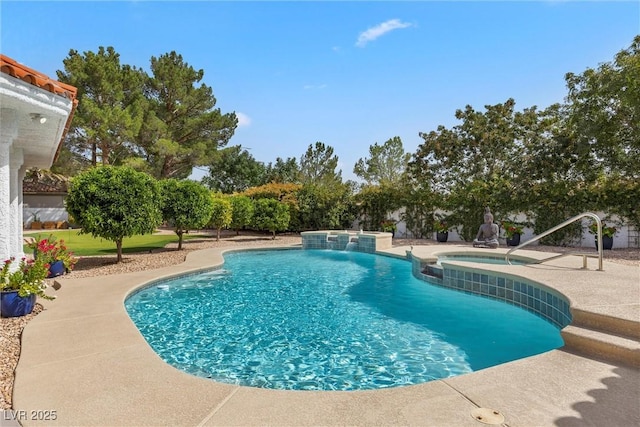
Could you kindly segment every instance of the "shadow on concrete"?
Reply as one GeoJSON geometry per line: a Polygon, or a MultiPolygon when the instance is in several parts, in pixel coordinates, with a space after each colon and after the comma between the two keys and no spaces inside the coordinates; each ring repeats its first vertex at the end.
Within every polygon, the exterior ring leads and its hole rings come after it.
{"type": "Polygon", "coordinates": [[[605,426],[616,427],[636,426],[640,425],[640,371],[630,367],[620,365],[612,370],[612,375],[601,380],[603,387],[587,391],[588,395],[592,397],[594,401],[580,401],[572,405],[573,409],[580,413],[580,417],[563,417],[556,420],[554,425],[561,427],[605,426]]]}

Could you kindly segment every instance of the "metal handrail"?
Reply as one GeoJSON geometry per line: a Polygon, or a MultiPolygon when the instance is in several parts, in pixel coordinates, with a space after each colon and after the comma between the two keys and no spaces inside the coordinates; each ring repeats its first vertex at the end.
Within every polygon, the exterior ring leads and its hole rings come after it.
{"type": "MultiPolygon", "coordinates": [[[[571,218],[556,226],[544,232],[508,251],[505,256],[506,262],[510,265],[509,257],[511,253],[541,239],[554,232],[572,223],[585,217],[590,217],[596,221],[597,225],[597,236],[598,264],[598,271],[603,271],[603,253],[602,230],[602,223],[599,217],[595,213],[587,212],[571,218]]],[[[535,262],[540,263],[565,256],[572,255],[583,255],[583,268],[587,269],[586,261],[586,257],[592,255],[577,253],[567,253],[563,254],[557,255],[535,262]]]]}

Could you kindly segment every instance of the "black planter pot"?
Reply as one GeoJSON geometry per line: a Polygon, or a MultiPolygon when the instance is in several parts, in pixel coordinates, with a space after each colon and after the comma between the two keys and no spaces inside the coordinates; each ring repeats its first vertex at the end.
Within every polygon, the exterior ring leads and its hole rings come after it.
{"type": "Polygon", "coordinates": [[[512,237],[506,239],[506,242],[508,246],[518,246],[520,243],[520,239],[521,235],[518,233],[514,233],[512,237]]]}
{"type": "MultiPolygon", "coordinates": [[[[611,250],[613,245],[613,237],[605,236],[603,236],[603,250],[611,250]]],[[[596,250],[598,247],[598,241],[596,237],[595,239],[595,244],[596,250]]]]}
{"type": "Polygon", "coordinates": [[[437,240],[437,242],[441,242],[442,243],[447,242],[448,238],[448,232],[437,232],[436,236],[437,240]]]}

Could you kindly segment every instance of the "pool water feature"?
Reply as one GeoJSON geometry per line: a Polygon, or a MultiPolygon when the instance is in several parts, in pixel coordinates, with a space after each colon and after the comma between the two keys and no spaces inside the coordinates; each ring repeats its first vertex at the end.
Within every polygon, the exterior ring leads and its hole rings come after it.
{"type": "Polygon", "coordinates": [[[224,269],[157,282],[132,294],[125,302],[129,314],[153,349],[168,363],[189,373],[222,382],[266,388],[301,390],[367,390],[414,384],[461,374],[547,351],[563,345],[559,329],[539,317],[511,305],[431,285],[412,276],[410,263],[399,259],[356,252],[321,250],[268,250],[225,254],[224,269]]]}

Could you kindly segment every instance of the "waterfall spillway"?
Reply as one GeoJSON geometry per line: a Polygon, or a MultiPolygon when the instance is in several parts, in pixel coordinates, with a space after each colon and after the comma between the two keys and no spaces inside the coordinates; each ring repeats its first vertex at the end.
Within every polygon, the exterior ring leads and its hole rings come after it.
{"type": "Polygon", "coordinates": [[[345,250],[346,251],[354,251],[357,249],[358,245],[358,243],[356,242],[350,242],[346,245],[345,250]]]}
{"type": "Polygon", "coordinates": [[[337,236],[333,235],[327,235],[327,249],[335,250],[337,247],[337,236]]]}
{"type": "Polygon", "coordinates": [[[349,241],[346,246],[345,249],[345,251],[353,251],[357,250],[358,246],[358,237],[350,237],[349,241]]]}

